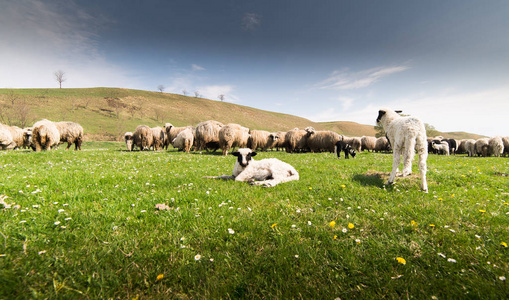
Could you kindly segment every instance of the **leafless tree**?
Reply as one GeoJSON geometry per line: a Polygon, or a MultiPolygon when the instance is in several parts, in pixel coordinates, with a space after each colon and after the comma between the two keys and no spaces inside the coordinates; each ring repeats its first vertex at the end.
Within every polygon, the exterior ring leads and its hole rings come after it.
{"type": "Polygon", "coordinates": [[[225,95],[223,94],[221,94],[217,97],[222,101],[224,101],[225,97],[225,95]]]}
{"type": "Polygon", "coordinates": [[[185,89],[183,89],[182,92],[182,94],[186,96],[188,93],[189,92],[185,89]]]}
{"type": "Polygon", "coordinates": [[[200,97],[199,91],[195,91],[194,94],[196,98],[200,97]]]}
{"type": "Polygon", "coordinates": [[[162,94],[165,89],[165,86],[163,85],[158,85],[157,89],[159,90],[162,94]]]}
{"type": "Polygon", "coordinates": [[[57,70],[59,71],[54,72],[54,75],[57,82],[59,83],[59,87],[62,88],[62,82],[63,82],[68,78],[65,78],[65,72],[61,70],[57,70]]]}

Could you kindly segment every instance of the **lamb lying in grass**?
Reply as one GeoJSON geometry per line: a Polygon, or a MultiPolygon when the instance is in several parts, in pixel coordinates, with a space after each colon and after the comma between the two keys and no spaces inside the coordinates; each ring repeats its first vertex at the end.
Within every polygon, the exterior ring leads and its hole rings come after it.
{"type": "Polygon", "coordinates": [[[237,159],[233,171],[233,175],[227,175],[206,177],[206,178],[225,179],[234,179],[238,181],[248,182],[253,185],[257,185],[267,187],[273,187],[278,184],[294,180],[299,180],[299,174],[292,166],[284,162],[274,158],[268,159],[264,159],[257,161],[251,158],[257,154],[257,153],[247,148],[242,148],[237,151],[232,153],[237,159]]]}

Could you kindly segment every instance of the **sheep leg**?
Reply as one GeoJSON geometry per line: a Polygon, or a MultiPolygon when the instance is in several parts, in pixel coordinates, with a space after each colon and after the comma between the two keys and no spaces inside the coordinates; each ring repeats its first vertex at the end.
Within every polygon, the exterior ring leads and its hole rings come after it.
{"type": "Polygon", "coordinates": [[[428,153],[427,148],[427,144],[424,139],[424,141],[419,142],[417,146],[418,147],[419,161],[419,168],[421,179],[421,188],[423,192],[428,193],[427,178],[426,180],[427,164],[426,164],[428,153]]]}
{"type": "Polygon", "coordinates": [[[414,158],[415,154],[415,150],[416,140],[414,139],[407,139],[406,143],[405,144],[405,148],[403,151],[403,171],[402,176],[407,176],[411,174],[412,172],[412,162],[414,158]]]}
{"type": "Polygon", "coordinates": [[[391,173],[387,183],[388,185],[393,184],[396,176],[396,172],[398,171],[399,163],[400,165],[401,155],[401,151],[400,149],[396,150],[395,148],[393,155],[393,165],[391,173]]]}

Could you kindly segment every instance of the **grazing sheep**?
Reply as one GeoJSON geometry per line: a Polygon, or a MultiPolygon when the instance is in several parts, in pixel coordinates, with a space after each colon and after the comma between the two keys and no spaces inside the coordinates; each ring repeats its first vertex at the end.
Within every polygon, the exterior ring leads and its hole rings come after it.
{"type": "Polygon", "coordinates": [[[465,146],[465,143],[466,139],[462,139],[462,140],[457,141],[457,148],[455,153],[458,154],[463,154],[467,153],[465,146]]]}
{"type": "Polygon", "coordinates": [[[438,143],[434,141],[432,143],[432,148],[436,150],[437,152],[437,154],[449,155],[450,153],[449,143],[445,140],[439,143],[438,143]]]}
{"type": "Polygon", "coordinates": [[[248,182],[252,185],[257,185],[265,187],[273,187],[281,183],[299,179],[299,174],[291,165],[275,158],[265,159],[258,161],[252,159],[257,153],[248,148],[242,148],[237,151],[232,153],[237,159],[231,176],[227,175],[211,177],[206,178],[229,179],[234,179],[237,181],[248,182]]]}
{"type": "Polygon", "coordinates": [[[221,122],[210,120],[199,123],[196,127],[195,132],[195,141],[197,150],[201,151],[205,149],[213,149],[213,152],[219,148],[219,133],[220,129],[224,126],[221,122]]]}
{"type": "Polygon", "coordinates": [[[124,136],[124,138],[126,145],[128,151],[133,151],[134,144],[133,141],[133,133],[131,132],[126,132],[124,136]]]}
{"type": "Polygon", "coordinates": [[[347,143],[343,141],[338,141],[335,145],[336,149],[337,157],[339,160],[341,151],[343,151],[345,154],[345,159],[349,159],[349,153],[354,159],[356,154],[352,147],[347,143]]]}
{"type": "Polygon", "coordinates": [[[258,149],[260,149],[263,151],[267,151],[267,149],[272,148],[275,143],[277,143],[278,138],[279,138],[276,133],[271,133],[267,131],[261,130],[250,130],[249,132],[249,136],[248,140],[247,147],[254,151],[258,149]]]}
{"type": "Polygon", "coordinates": [[[189,153],[193,145],[194,141],[194,129],[192,126],[188,126],[185,130],[181,131],[176,137],[176,138],[172,140],[172,146],[179,149],[179,151],[184,151],[187,153],[189,153]]]}
{"type": "Polygon", "coordinates": [[[504,156],[509,155],[509,137],[503,137],[502,139],[504,146],[504,150],[503,154],[504,156]]]}
{"type": "Polygon", "coordinates": [[[281,131],[279,131],[275,133],[275,141],[273,145],[274,149],[275,147],[277,152],[278,151],[285,149],[285,137],[287,132],[281,131]]]}
{"type": "Polygon", "coordinates": [[[46,119],[44,119],[37,122],[33,125],[32,138],[35,145],[35,151],[39,152],[43,150],[49,150],[54,147],[58,145],[60,141],[60,133],[54,122],[50,121],[46,119]]]}
{"type": "Polygon", "coordinates": [[[74,150],[81,150],[81,146],[83,139],[84,133],[83,128],[80,124],[73,122],[61,121],[63,122],[55,122],[55,125],[58,130],[60,134],[60,142],[68,144],[65,150],[68,150],[72,144],[76,145],[74,150]]]}
{"type": "Polygon", "coordinates": [[[478,156],[487,157],[488,155],[489,142],[489,138],[480,138],[482,139],[478,139],[475,143],[475,154],[478,156]]]}
{"type": "Polygon", "coordinates": [[[286,152],[288,153],[292,153],[296,151],[302,151],[306,149],[307,145],[307,141],[308,135],[306,131],[304,130],[299,130],[298,128],[294,128],[286,133],[285,138],[285,144],[286,152]]]}
{"type": "Polygon", "coordinates": [[[335,132],[331,131],[317,131],[312,127],[308,127],[304,130],[307,132],[307,139],[306,143],[311,152],[316,152],[327,151],[334,154],[336,142],[343,140],[342,136],[335,132]]]}
{"type": "Polygon", "coordinates": [[[489,139],[488,151],[488,155],[498,157],[502,155],[504,151],[504,145],[503,141],[501,137],[497,136],[498,137],[493,137],[489,139]]]}
{"type": "Polygon", "coordinates": [[[463,145],[464,143],[464,148],[467,153],[469,157],[472,157],[476,155],[475,146],[476,141],[473,139],[466,139],[468,140],[464,140],[463,145]]]}
{"type": "Polygon", "coordinates": [[[365,136],[361,137],[361,150],[364,151],[364,150],[371,151],[369,150],[374,151],[375,149],[377,138],[372,136],[365,136]]]}
{"type": "Polygon", "coordinates": [[[444,141],[447,141],[449,147],[449,151],[451,155],[455,155],[457,151],[458,145],[459,144],[458,141],[452,138],[448,139],[444,139],[444,141]]]}
{"type": "Polygon", "coordinates": [[[163,149],[164,145],[165,137],[165,133],[162,127],[153,127],[152,129],[151,127],[153,138],[153,143],[152,145],[154,150],[159,150],[163,149]]]}
{"type": "Polygon", "coordinates": [[[3,150],[10,150],[15,148],[16,144],[13,139],[12,134],[7,125],[0,124],[0,149],[3,150]]]}
{"type": "Polygon", "coordinates": [[[357,153],[361,152],[362,146],[362,142],[360,137],[343,137],[343,140],[349,144],[357,153]]]}
{"type": "Polygon", "coordinates": [[[32,127],[28,127],[23,129],[23,148],[26,149],[33,148],[31,149],[35,150],[35,146],[33,143],[32,136],[32,132],[33,128],[32,127]]]}
{"type": "Polygon", "coordinates": [[[150,127],[145,125],[141,125],[137,126],[133,134],[133,142],[134,146],[137,146],[141,151],[145,150],[149,150],[153,143],[153,135],[152,131],[150,127]]]}
{"type": "Polygon", "coordinates": [[[219,131],[219,145],[222,150],[223,155],[227,155],[230,149],[236,147],[242,148],[246,147],[248,142],[249,136],[249,129],[238,124],[230,123],[221,128],[219,131]]]}
{"type": "Polygon", "coordinates": [[[385,137],[378,137],[375,144],[375,152],[389,152],[391,148],[387,138],[385,137]]]}
{"type": "Polygon", "coordinates": [[[417,150],[419,157],[419,167],[421,178],[421,189],[427,193],[428,191],[426,176],[427,169],[426,162],[428,154],[426,132],[423,122],[417,118],[413,117],[403,117],[398,114],[402,111],[395,111],[388,109],[380,109],[376,121],[382,125],[393,149],[393,162],[392,171],[388,180],[388,184],[394,183],[395,177],[400,163],[401,155],[403,156],[403,170],[402,175],[406,176],[412,173],[412,161],[417,150]]]}
{"type": "Polygon", "coordinates": [[[171,124],[170,123],[166,123],[164,126],[165,136],[165,143],[164,145],[166,149],[167,149],[170,143],[176,138],[179,133],[188,128],[189,127],[175,127],[171,124]]]}

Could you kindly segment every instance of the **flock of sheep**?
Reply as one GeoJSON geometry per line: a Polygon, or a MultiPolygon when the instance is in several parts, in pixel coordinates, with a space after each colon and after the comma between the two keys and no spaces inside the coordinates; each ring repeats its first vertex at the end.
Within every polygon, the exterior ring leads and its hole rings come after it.
{"type": "Polygon", "coordinates": [[[453,140],[455,139],[445,139],[441,136],[433,138],[428,138],[428,151],[437,154],[447,155],[458,154],[466,154],[469,156],[480,156],[484,157],[493,156],[497,157],[502,156],[509,155],[509,137],[499,137],[499,136],[488,138],[481,138],[477,140],[471,139],[453,140]]]}
{"type": "Polygon", "coordinates": [[[56,147],[62,143],[68,143],[66,150],[68,150],[73,143],[75,146],[75,150],[80,150],[84,135],[82,126],[77,123],[64,121],[60,122],[54,122],[44,119],[37,122],[31,127],[22,129],[16,126],[11,126],[0,124],[0,150],[8,150],[22,148],[31,148],[36,151],[49,150],[56,147]]]}
{"type": "Polygon", "coordinates": [[[124,137],[128,151],[136,149],[145,150],[153,149],[158,150],[168,148],[169,144],[182,151],[189,152],[193,149],[196,151],[221,149],[223,154],[227,155],[230,150],[235,147],[266,151],[270,149],[285,150],[289,153],[298,152],[320,152],[324,151],[335,152],[336,142],[343,141],[351,145],[353,149],[359,152],[363,150],[384,151],[389,151],[390,147],[387,138],[363,137],[346,137],[332,131],[318,131],[311,127],[300,129],[296,128],[286,132],[282,131],[272,132],[261,130],[253,130],[234,123],[230,123],[225,125],[217,121],[209,120],[200,123],[196,126],[176,127],[167,122],[164,127],[151,127],[144,125],[138,126],[134,132],[126,132],[124,137]]]}

